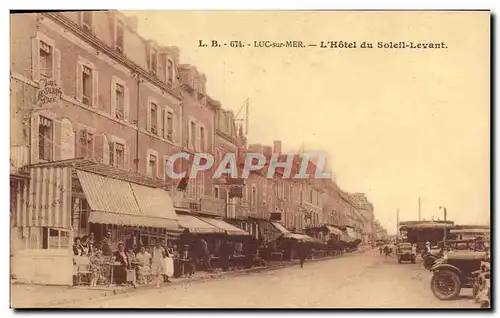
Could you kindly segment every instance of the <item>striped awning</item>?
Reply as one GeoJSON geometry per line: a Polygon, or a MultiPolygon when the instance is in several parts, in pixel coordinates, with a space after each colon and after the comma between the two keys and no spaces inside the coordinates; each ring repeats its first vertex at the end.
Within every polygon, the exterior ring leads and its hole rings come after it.
{"type": "Polygon", "coordinates": [[[180,227],[187,229],[192,233],[200,234],[221,233],[221,234],[225,233],[223,229],[214,226],[194,216],[188,215],[178,214],[180,227]]]}
{"type": "Polygon", "coordinates": [[[271,222],[272,225],[279,231],[283,234],[292,233],[286,229],[281,223],[277,222],[271,222]]]}
{"type": "Polygon", "coordinates": [[[341,230],[335,227],[327,225],[324,226],[328,229],[328,231],[331,233],[337,235],[341,235],[344,233],[341,230]]]}
{"type": "Polygon", "coordinates": [[[19,182],[16,184],[15,205],[15,225],[18,227],[48,227],[66,229],[71,229],[71,169],[67,167],[32,167],[30,170],[29,187],[25,182],[19,182]]]}
{"type": "Polygon", "coordinates": [[[197,217],[201,220],[214,226],[223,230],[228,235],[239,235],[243,236],[250,235],[249,233],[230,224],[224,221],[217,219],[205,217],[197,217]]]}
{"type": "Polygon", "coordinates": [[[171,198],[166,191],[104,176],[83,171],[77,170],[77,174],[84,193],[89,204],[91,210],[89,222],[94,223],[122,225],[127,226],[145,226],[170,229],[178,229],[178,218],[175,213],[171,198]]]}

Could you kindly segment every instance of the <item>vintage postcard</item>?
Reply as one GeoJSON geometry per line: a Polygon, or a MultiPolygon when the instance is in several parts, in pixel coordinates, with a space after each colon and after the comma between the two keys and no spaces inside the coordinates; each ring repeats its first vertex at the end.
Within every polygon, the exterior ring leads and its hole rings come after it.
{"type": "Polygon", "coordinates": [[[12,308],[476,308],[490,308],[490,51],[491,13],[487,11],[107,11],[10,13],[10,272],[12,308]]]}

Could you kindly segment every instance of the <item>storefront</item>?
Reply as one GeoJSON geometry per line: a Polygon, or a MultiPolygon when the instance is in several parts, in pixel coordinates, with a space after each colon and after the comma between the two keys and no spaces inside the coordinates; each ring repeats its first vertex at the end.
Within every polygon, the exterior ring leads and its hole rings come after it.
{"type": "Polygon", "coordinates": [[[29,188],[18,192],[16,214],[13,230],[18,236],[22,244],[12,257],[12,273],[18,281],[32,283],[62,285],[71,285],[73,273],[73,238],[94,233],[97,245],[107,231],[112,233],[111,239],[115,247],[118,242],[125,242],[132,233],[143,233],[144,239],[153,240],[163,238],[169,233],[180,233],[177,216],[168,192],[163,189],[158,181],[87,160],[68,160],[30,166],[30,175],[29,188]]]}

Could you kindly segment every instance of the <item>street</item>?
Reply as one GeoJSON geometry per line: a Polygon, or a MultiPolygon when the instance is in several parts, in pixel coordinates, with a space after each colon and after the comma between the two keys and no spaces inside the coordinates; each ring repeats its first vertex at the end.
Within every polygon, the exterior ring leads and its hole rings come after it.
{"type": "Polygon", "coordinates": [[[306,263],[304,267],[294,266],[279,270],[223,278],[215,280],[197,282],[152,290],[139,291],[128,294],[114,296],[66,306],[73,308],[479,308],[472,298],[470,289],[463,290],[459,299],[451,301],[440,301],[431,293],[430,286],[431,274],[424,269],[418,258],[417,264],[406,263],[398,264],[396,257],[380,256],[378,250],[370,250],[364,253],[347,254],[341,258],[306,263]]]}

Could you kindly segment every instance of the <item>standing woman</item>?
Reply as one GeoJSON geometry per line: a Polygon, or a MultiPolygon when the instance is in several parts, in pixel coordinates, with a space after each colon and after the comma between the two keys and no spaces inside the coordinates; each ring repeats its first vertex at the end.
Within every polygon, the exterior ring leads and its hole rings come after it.
{"type": "Polygon", "coordinates": [[[172,277],[174,273],[174,250],[172,246],[171,242],[168,242],[166,247],[165,260],[165,282],[172,282],[169,280],[169,276],[172,277]]]}
{"type": "Polygon", "coordinates": [[[157,240],[152,252],[151,274],[156,278],[156,287],[159,288],[160,286],[160,277],[165,274],[165,259],[164,261],[166,254],[165,249],[161,246],[159,241],[157,240]]]}

